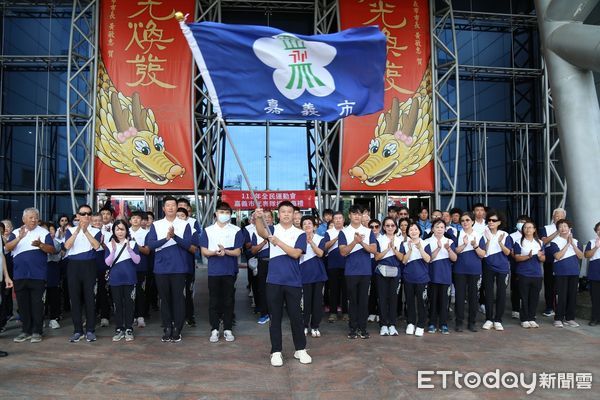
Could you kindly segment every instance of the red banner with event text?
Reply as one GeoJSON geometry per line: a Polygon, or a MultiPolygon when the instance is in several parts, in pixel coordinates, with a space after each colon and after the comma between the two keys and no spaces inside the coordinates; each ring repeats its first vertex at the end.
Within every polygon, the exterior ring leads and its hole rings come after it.
{"type": "MultiPolygon", "coordinates": [[[[290,201],[293,205],[303,209],[311,208],[315,208],[315,192],[310,190],[299,190],[297,191],[255,191],[255,194],[262,208],[271,210],[276,209],[279,203],[283,201],[290,201]]],[[[239,210],[249,210],[257,208],[250,191],[228,190],[221,191],[221,200],[228,203],[232,209],[239,210]]]]}
{"type": "Polygon", "coordinates": [[[193,175],[191,95],[192,58],[187,44],[174,15],[177,10],[193,15],[195,0],[180,0],[176,2],[164,0],[102,0],[100,8],[100,58],[98,64],[97,104],[95,142],[95,186],[97,190],[114,189],[193,190],[193,175]]]}
{"type": "Polygon", "coordinates": [[[385,80],[384,110],[380,113],[358,117],[352,116],[344,120],[341,189],[345,191],[434,191],[432,90],[430,60],[431,54],[428,0],[384,1],[345,0],[339,3],[342,29],[368,25],[378,25],[387,38],[387,56],[385,80]]]}

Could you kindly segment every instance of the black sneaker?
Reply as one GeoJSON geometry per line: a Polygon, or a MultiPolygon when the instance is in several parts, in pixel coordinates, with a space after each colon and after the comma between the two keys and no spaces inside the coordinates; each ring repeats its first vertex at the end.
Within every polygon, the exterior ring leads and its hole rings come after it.
{"type": "Polygon", "coordinates": [[[356,339],[358,336],[356,330],[350,330],[347,337],[349,338],[347,339],[356,339]]]}
{"type": "Polygon", "coordinates": [[[172,334],[171,329],[165,328],[164,331],[164,333],[161,339],[162,342],[170,342],[172,334]]]}
{"type": "Polygon", "coordinates": [[[462,324],[459,325],[458,323],[455,327],[455,331],[458,332],[463,332],[463,328],[462,324]]]}
{"type": "Polygon", "coordinates": [[[193,318],[188,319],[186,322],[187,325],[191,327],[196,327],[196,323],[195,318],[191,317],[193,318]]]}
{"type": "Polygon", "coordinates": [[[171,342],[180,342],[182,339],[179,329],[175,328],[173,328],[171,338],[171,342]]]}
{"type": "Polygon", "coordinates": [[[369,333],[365,330],[360,330],[359,333],[360,338],[363,339],[369,339],[370,337],[369,333]]]}
{"type": "Polygon", "coordinates": [[[468,326],[468,330],[472,332],[476,332],[478,331],[474,324],[469,324],[468,326]]]}

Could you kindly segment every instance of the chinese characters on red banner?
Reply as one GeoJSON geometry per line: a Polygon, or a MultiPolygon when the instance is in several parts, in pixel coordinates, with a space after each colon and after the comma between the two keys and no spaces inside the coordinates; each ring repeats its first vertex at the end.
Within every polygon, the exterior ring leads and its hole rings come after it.
{"type": "MultiPolygon", "coordinates": [[[[276,209],[279,203],[283,201],[290,201],[293,205],[304,209],[311,208],[315,208],[315,192],[308,190],[302,190],[300,191],[256,191],[255,194],[262,208],[269,209],[276,209]]],[[[227,202],[233,209],[240,210],[247,210],[257,208],[250,191],[224,190],[221,195],[222,201],[227,202]]]]}

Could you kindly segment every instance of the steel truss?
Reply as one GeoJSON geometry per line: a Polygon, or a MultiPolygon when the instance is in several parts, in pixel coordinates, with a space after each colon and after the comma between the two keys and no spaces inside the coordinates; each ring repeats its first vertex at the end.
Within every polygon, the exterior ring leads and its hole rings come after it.
{"type": "Polygon", "coordinates": [[[566,188],[558,157],[558,140],[547,80],[547,73],[543,62],[534,57],[539,51],[533,39],[533,33],[537,28],[535,15],[497,14],[454,10],[451,0],[440,1],[431,1],[432,51],[434,109],[435,153],[435,197],[438,208],[450,209],[456,205],[457,197],[466,198],[468,205],[478,201],[487,204],[490,197],[504,196],[512,199],[516,213],[531,215],[546,219],[555,207],[564,205],[566,197],[566,188]],[[512,89],[512,122],[478,120],[466,120],[461,117],[460,102],[461,98],[460,83],[468,80],[479,82],[509,82],[512,89]],[[486,32],[501,32],[510,34],[512,39],[512,65],[508,67],[469,65],[461,64],[458,56],[457,35],[471,30],[486,32]],[[490,189],[490,170],[488,151],[495,134],[504,136],[506,167],[505,191],[490,189]],[[533,208],[534,204],[542,204],[543,210],[533,208]],[[532,100],[531,92],[536,94],[532,100]]]}

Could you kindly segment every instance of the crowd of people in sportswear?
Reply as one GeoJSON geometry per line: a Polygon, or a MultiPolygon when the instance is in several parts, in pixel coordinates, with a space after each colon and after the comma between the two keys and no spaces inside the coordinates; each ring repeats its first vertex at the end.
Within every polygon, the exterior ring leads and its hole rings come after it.
{"type": "Polygon", "coordinates": [[[163,199],[164,218],[155,221],[152,212],[134,211],[129,218],[113,218],[113,211],[107,207],[95,213],[89,205],[81,205],[73,219],[63,215],[56,224],[39,221],[39,212],[32,207],[23,211],[23,225],[14,229],[10,220],[2,220],[2,302],[0,306],[0,328],[4,328],[13,311],[12,292],[14,288],[22,331],[14,342],[42,342],[45,316],[51,329],[59,329],[62,313],[70,310],[73,326],[70,342],[95,341],[96,319],[105,327],[113,320],[115,341],[134,341],[134,328],[144,328],[150,309],[160,310],[163,342],[179,342],[184,325],[195,326],[193,297],[197,253],[207,260],[209,342],[234,341],[235,286],[241,258],[247,261],[248,283],[259,325],[269,323],[271,345],[270,358],[272,366],[283,366],[281,326],[284,306],[290,319],[296,359],[305,365],[313,361],[306,350],[307,337],[320,338],[323,317],[329,322],[348,321],[348,339],[368,339],[367,322],[378,322],[380,336],[398,336],[401,316],[406,320],[405,334],[420,337],[427,333],[450,334],[449,314],[453,309],[454,331],[503,330],[507,288],[510,282],[512,314],[524,329],[538,328],[537,308],[542,287],[545,299],[544,317],[553,317],[553,327],[578,327],[575,316],[581,259],[588,258],[587,277],[592,306],[589,325],[600,324],[600,222],[593,227],[597,236],[583,244],[573,237],[571,224],[562,208],[553,211],[551,224],[539,227],[526,215],[519,216],[512,233],[500,213],[476,203],[467,213],[457,209],[446,211],[422,209],[413,221],[406,207],[391,206],[384,220],[372,219],[368,211],[358,205],[350,206],[347,223],[343,212],[326,209],[320,219],[304,214],[290,202],[279,203],[276,224],[273,211],[256,209],[247,224],[240,228],[231,222],[233,211],[227,203],[217,204],[212,225],[202,228],[192,216],[189,200],[168,196],[163,199]],[[478,309],[486,315],[481,326],[476,323],[478,309]]]}

